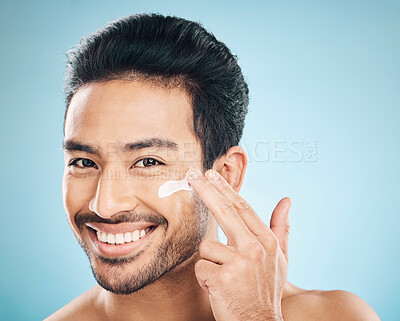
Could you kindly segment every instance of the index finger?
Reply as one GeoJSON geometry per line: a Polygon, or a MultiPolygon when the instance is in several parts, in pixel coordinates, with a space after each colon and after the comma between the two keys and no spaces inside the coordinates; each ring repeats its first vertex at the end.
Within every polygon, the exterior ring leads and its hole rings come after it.
{"type": "Polygon", "coordinates": [[[236,209],[238,213],[245,223],[251,232],[258,237],[266,236],[266,233],[272,233],[269,228],[265,223],[257,214],[247,201],[235,191],[231,185],[227,182],[221,174],[214,170],[208,170],[206,175],[213,183],[216,188],[227,200],[231,202],[236,209]]]}
{"type": "Polygon", "coordinates": [[[213,215],[228,239],[228,243],[232,242],[237,245],[254,236],[250,231],[247,226],[241,218],[232,203],[219,193],[215,187],[208,180],[198,169],[191,169],[188,173],[188,179],[190,184],[210,210],[213,215]]]}

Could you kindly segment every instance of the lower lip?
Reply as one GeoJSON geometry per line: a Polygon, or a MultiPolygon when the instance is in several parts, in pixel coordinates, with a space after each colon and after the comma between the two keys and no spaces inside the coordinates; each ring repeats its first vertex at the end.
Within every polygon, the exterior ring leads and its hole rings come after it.
{"type": "Polygon", "coordinates": [[[108,257],[117,257],[126,256],[135,252],[138,248],[142,246],[147,242],[148,242],[150,237],[157,228],[158,226],[154,228],[142,238],[136,241],[122,244],[110,244],[99,241],[96,234],[95,230],[91,228],[88,228],[90,238],[94,244],[97,249],[104,255],[108,257]]]}

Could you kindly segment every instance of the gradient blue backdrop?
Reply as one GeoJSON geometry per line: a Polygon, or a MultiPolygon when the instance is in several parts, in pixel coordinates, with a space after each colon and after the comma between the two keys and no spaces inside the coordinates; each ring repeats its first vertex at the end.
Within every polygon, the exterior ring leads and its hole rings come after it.
{"type": "Polygon", "coordinates": [[[358,294],[374,308],[383,320],[400,320],[398,300],[400,263],[399,254],[399,200],[400,40],[400,6],[398,1],[198,1],[8,1],[0,0],[1,49],[1,108],[0,113],[1,157],[1,215],[0,320],[39,320],[49,315],[94,285],[88,262],[69,229],[62,206],[61,189],[63,158],[61,147],[64,105],[62,89],[66,51],[86,35],[114,19],[134,13],[153,12],[176,15],[201,22],[237,54],[250,88],[251,103],[242,144],[249,154],[249,164],[242,192],[264,220],[269,221],[271,211],[282,196],[292,197],[289,280],[298,286],[308,289],[344,289],[358,294]]]}

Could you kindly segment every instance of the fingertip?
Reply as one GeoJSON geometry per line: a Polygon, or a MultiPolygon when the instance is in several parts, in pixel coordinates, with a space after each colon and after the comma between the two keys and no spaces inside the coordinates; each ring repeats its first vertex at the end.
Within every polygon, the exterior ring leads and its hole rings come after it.
{"type": "Polygon", "coordinates": [[[292,201],[290,197],[284,197],[281,201],[284,205],[286,208],[290,209],[292,205],[292,201]]]}
{"type": "Polygon", "coordinates": [[[194,180],[198,180],[202,175],[201,171],[199,169],[195,168],[189,168],[186,174],[186,176],[189,181],[194,180]]]}

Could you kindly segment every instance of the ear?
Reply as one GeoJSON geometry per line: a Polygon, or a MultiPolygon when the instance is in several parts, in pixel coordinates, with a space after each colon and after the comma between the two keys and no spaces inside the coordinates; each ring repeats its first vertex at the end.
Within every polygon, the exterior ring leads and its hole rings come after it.
{"type": "Polygon", "coordinates": [[[227,152],[227,153],[216,160],[213,165],[213,169],[219,172],[232,187],[236,192],[239,192],[244,179],[245,173],[247,166],[247,156],[244,150],[239,146],[232,146],[227,152]]]}

